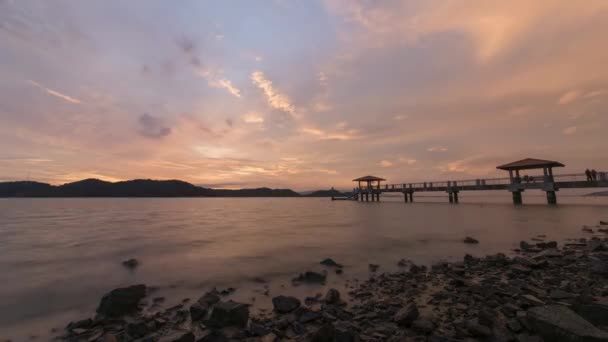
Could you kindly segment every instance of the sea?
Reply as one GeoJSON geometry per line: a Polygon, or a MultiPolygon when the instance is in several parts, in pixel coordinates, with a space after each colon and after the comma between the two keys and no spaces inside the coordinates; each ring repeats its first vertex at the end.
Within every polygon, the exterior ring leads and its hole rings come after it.
{"type": "Polygon", "coordinates": [[[461,193],[459,204],[448,204],[447,195],[415,196],[415,203],[405,203],[399,194],[383,196],[379,202],[332,201],[327,198],[0,198],[0,341],[46,341],[58,336],[70,321],[94,316],[101,297],[114,288],[142,283],[157,289],[153,296],[164,297],[163,307],[169,307],[187,300],[195,300],[210,289],[235,289],[227,298],[252,304],[252,311],[270,309],[272,295],[285,294],[303,297],[325,292],[330,287],[343,289],[370,276],[369,264],[380,264],[378,272],[397,271],[397,261],[404,259],[427,265],[437,262],[461,260],[466,253],[476,256],[512,251],[520,242],[541,235],[560,242],[587,236],[581,229],[585,225],[596,226],[600,220],[608,221],[608,197],[588,197],[564,190],[558,193],[558,206],[548,206],[542,192],[525,192],[523,206],[513,206],[508,192],[461,193]],[[326,285],[294,285],[291,279],[308,270],[328,273],[326,285]],[[339,274],[319,263],[328,257],[344,265],[344,272],[339,274]],[[123,266],[122,261],[132,258],[139,260],[139,266],[132,270],[123,266]],[[465,244],[461,241],[468,235],[478,240],[480,244],[465,244]]]}

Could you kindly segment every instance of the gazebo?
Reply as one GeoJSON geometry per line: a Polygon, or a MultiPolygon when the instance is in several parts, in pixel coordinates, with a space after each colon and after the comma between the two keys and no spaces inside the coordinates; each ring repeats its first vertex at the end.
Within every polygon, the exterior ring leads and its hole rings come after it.
{"type": "Polygon", "coordinates": [[[564,167],[565,165],[559,162],[532,158],[527,158],[503,165],[497,167],[497,169],[508,171],[511,185],[510,185],[509,190],[513,195],[513,202],[516,204],[522,204],[522,199],[521,192],[523,192],[523,188],[521,184],[522,179],[520,175],[520,170],[543,169],[543,185],[542,190],[546,192],[549,205],[557,203],[555,191],[559,190],[554,185],[553,173],[552,169],[555,167],[564,167]]]}
{"type": "Polygon", "coordinates": [[[380,199],[380,183],[386,179],[369,175],[360,178],[353,179],[354,182],[358,182],[358,186],[357,190],[355,194],[361,194],[361,201],[363,201],[363,194],[367,195],[366,196],[366,201],[369,201],[369,194],[372,193],[372,201],[374,201],[374,194],[378,202],[380,199]],[[362,188],[360,184],[364,181],[367,185],[362,188]],[[374,189],[373,182],[377,182],[376,192],[374,189]]]}

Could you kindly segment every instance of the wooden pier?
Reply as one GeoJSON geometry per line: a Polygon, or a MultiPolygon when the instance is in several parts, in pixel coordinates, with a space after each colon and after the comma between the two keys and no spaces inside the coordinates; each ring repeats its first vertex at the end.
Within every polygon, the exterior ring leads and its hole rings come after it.
{"type": "Polygon", "coordinates": [[[369,201],[371,196],[371,201],[380,201],[381,193],[403,193],[405,202],[414,202],[414,193],[427,192],[446,192],[449,203],[459,203],[459,192],[465,191],[508,190],[512,195],[513,203],[519,205],[523,203],[522,194],[525,190],[540,190],[545,192],[548,204],[557,204],[557,197],[556,193],[559,189],[586,188],[608,188],[608,172],[596,172],[596,177],[589,178],[587,174],[569,174],[553,175],[553,167],[563,167],[564,165],[558,162],[530,158],[496,167],[509,172],[509,177],[501,178],[412,183],[390,184],[380,184],[385,180],[379,177],[367,176],[352,180],[358,183],[358,187],[354,188],[352,200],[369,201]],[[520,175],[521,170],[543,169],[543,175],[520,175]]]}

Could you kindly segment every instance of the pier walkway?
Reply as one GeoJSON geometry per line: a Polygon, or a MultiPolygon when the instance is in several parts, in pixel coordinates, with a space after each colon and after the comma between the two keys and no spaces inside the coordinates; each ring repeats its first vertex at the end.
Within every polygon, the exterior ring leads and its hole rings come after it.
{"type": "Polygon", "coordinates": [[[425,192],[445,192],[450,203],[459,203],[459,192],[466,191],[507,190],[512,194],[513,204],[522,204],[522,193],[526,190],[540,190],[546,192],[548,204],[557,204],[556,192],[560,189],[573,188],[608,188],[608,172],[597,172],[596,177],[589,179],[587,173],[553,175],[553,167],[563,167],[564,165],[557,162],[535,159],[526,159],[497,167],[502,170],[509,171],[509,177],[500,178],[462,180],[391,184],[380,184],[385,180],[379,177],[367,176],[353,180],[359,184],[353,191],[352,199],[364,201],[374,200],[379,201],[381,193],[403,193],[405,202],[414,202],[414,193],[425,192]],[[543,175],[520,175],[520,170],[543,169],[543,175]]]}

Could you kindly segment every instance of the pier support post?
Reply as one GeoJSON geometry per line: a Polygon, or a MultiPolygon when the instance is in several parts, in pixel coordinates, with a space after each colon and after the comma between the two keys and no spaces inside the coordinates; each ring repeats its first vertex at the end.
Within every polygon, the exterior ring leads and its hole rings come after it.
{"type": "Polygon", "coordinates": [[[453,197],[453,193],[451,192],[448,193],[449,199],[449,203],[453,203],[454,201],[453,197]]]}
{"type": "Polygon", "coordinates": [[[413,192],[410,192],[409,195],[410,202],[413,203],[414,201],[414,197],[413,192]]]}
{"type": "Polygon", "coordinates": [[[522,203],[522,196],[521,191],[513,191],[512,193],[513,199],[513,203],[516,205],[521,205],[522,203]]]}
{"type": "Polygon", "coordinates": [[[366,202],[369,202],[369,193],[364,194],[366,195],[366,202]]]}
{"type": "Polygon", "coordinates": [[[404,197],[404,202],[407,203],[408,203],[408,193],[403,192],[405,193],[403,193],[404,197]]]}
{"type": "Polygon", "coordinates": [[[557,204],[557,200],[556,193],[555,191],[548,191],[546,192],[547,200],[548,204],[551,205],[555,205],[557,204]]]}
{"type": "Polygon", "coordinates": [[[380,192],[378,192],[376,196],[377,196],[377,202],[380,202],[380,192]]]}
{"type": "Polygon", "coordinates": [[[454,199],[454,203],[459,203],[458,191],[455,191],[453,194],[454,199]]]}

